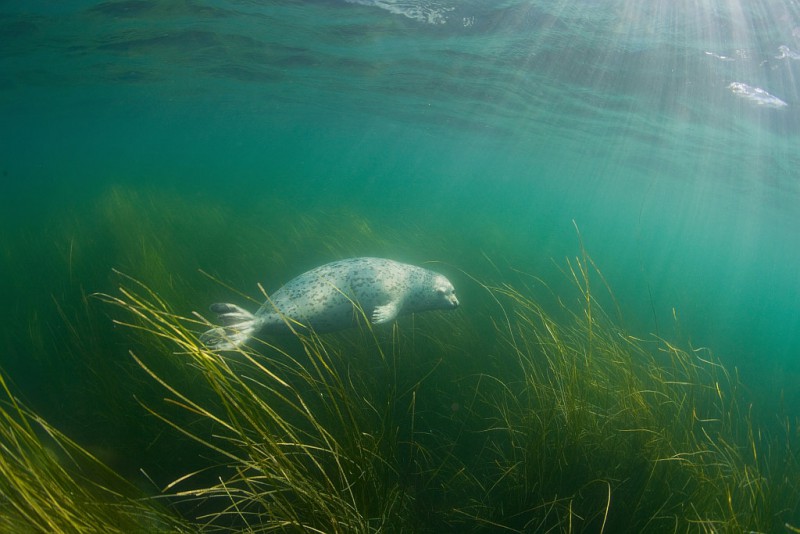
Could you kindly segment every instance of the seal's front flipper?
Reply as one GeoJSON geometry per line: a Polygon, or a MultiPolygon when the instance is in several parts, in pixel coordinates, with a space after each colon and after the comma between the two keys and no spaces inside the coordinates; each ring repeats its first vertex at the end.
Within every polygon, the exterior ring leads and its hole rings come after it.
{"type": "Polygon", "coordinates": [[[249,312],[233,304],[225,303],[215,303],[210,306],[210,310],[218,314],[218,319],[222,326],[213,328],[200,335],[200,341],[209,348],[213,350],[233,350],[246,342],[255,332],[257,328],[257,318],[249,312]]]}
{"type": "Polygon", "coordinates": [[[392,321],[397,317],[400,309],[400,301],[393,301],[384,305],[375,307],[372,313],[371,320],[372,324],[380,324],[392,321]]]}

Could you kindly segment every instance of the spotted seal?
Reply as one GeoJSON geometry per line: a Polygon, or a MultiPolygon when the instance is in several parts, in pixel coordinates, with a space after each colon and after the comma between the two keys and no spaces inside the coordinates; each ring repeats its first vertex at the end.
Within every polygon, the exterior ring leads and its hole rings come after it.
{"type": "Polygon", "coordinates": [[[327,332],[344,329],[356,325],[358,316],[357,303],[374,325],[389,322],[401,315],[430,310],[456,308],[459,304],[453,285],[446,277],[431,270],[382,258],[358,257],[333,262],[317,267],[294,278],[270,296],[254,315],[231,303],[215,303],[209,308],[218,315],[220,326],[211,329],[200,335],[200,340],[212,350],[232,350],[243,344],[258,332],[276,333],[289,332],[292,328],[301,331],[309,328],[317,332],[327,332]]]}

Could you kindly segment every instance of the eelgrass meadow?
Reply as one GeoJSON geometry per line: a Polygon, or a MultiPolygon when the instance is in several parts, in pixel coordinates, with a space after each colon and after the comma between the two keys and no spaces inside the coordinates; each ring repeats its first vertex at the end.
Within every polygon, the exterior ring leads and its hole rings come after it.
{"type": "MultiPolygon", "coordinates": [[[[434,312],[403,318],[391,326],[372,327],[365,319],[359,327],[339,333],[277,336],[258,340],[235,352],[211,353],[196,337],[209,326],[195,291],[236,298],[252,308],[265,297],[258,290],[204,271],[177,278],[180,262],[202,263],[176,233],[155,231],[165,218],[205,213],[210,228],[217,220],[209,205],[179,206],[177,198],[116,188],[97,203],[104,225],[84,226],[98,214],[62,214],[50,253],[68,298],[53,295],[48,317],[21,317],[14,330],[25,333],[16,341],[34,362],[57,353],[62,360],[48,365],[81,367],[69,375],[85,382],[63,385],[64,429],[56,429],[14,396],[14,384],[7,385],[2,414],[3,526],[14,532],[259,532],[263,531],[352,532],[622,532],[795,532],[800,492],[796,421],[787,414],[768,421],[757,419],[738,376],[709,349],[691,346],[688,341],[626,331],[612,290],[573,227],[575,255],[558,261],[553,283],[526,271],[499,266],[489,258],[473,258],[483,275],[448,264],[434,264],[457,281],[465,304],[456,312],[434,312]],[[104,246],[111,231],[119,244],[103,291],[90,291],[74,282],[100,266],[82,262],[89,246],[104,246]]],[[[332,234],[317,243],[321,224],[334,222],[351,247],[379,251],[402,240],[403,224],[389,229],[342,209],[323,218],[309,216],[294,228],[299,241],[333,256],[355,254],[332,234]]],[[[241,239],[265,242],[254,263],[289,269],[287,257],[294,245],[284,235],[264,236],[257,226],[243,225],[241,239]]],[[[266,210],[278,221],[283,215],[280,201],[266,210]]],[[[441,243],[415,242],[421,250],[441,243]]]]}

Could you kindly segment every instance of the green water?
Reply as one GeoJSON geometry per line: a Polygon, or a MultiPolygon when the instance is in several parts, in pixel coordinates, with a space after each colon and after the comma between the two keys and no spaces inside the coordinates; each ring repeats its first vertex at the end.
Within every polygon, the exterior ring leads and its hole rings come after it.
{"type": "MultiPolygon", "coordinates": [[[[0,8],[0,189],[2,321],[0,364],[28,404],[133,478],[142,465],[167,467],[161,482],[201,465],[197,452],[151,431],[153,425],[135,399],[162,397],[128,358],[129,341],[111,324],[111,313],[85,295],[116,288],[116,268],[153,286],[184,315],[232,294],[197,270],[203,270],[255,298],[259,281],[268,291],[313,266],[347,256],[378,255],[418,264],[436,260],[460,291],[462,317],[479,317],[490,303],[469,278],[515,283],[516,270],[541,278],[556,294],[569,291],[562,260],[580,254],[580,238],[614,292],[623,325],[634,335],[654,334],[708,348],[731,370],[738,369],[754,408],[769,423],[778,412],[800,417],[800,156],[797,149],[800,124],[800,7],[791,2],[677,2],[647,6],[639,2],[345,2],[186,1],[166,3],[130,0],[4,3],[0,8]],[[736,94],[731,83],[748,84],[749,94],[736,94]]],[[[465,354],[469,372],[491,372],[487,354],[465,354]]]]}

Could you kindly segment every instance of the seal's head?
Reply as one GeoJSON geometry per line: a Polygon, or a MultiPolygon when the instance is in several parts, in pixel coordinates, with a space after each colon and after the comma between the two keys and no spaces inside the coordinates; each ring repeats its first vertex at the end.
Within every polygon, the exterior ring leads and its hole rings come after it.
{"type": "Polygon", "coordinates": [[[459,302],[456,296],[454,286],[445,276],[437,274],[433,280],[433,285],[435,293],[435,307],[441,309],[453,309],[459,306],[459,302]]]}

